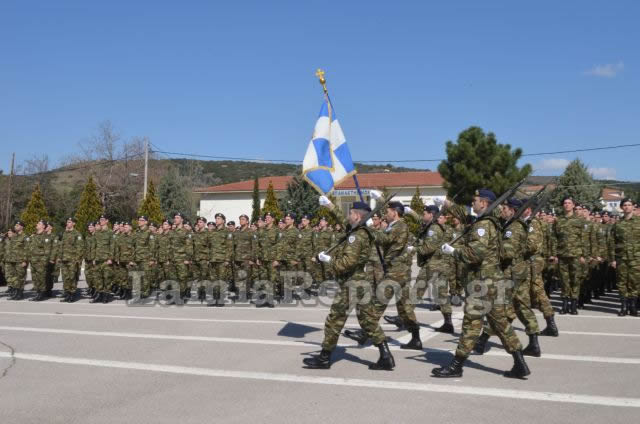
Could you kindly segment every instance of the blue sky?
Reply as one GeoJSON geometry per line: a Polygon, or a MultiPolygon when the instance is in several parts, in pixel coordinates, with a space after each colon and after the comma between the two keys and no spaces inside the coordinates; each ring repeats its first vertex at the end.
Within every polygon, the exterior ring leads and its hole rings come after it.
{"type": "MultiPolygon", "coordinates": [[[[180,2],[156,1],[111,1],[107,2],[3,0],[0,11],[0,169],[8,170],[11,152],[16,150],[18,162],[46,152],[54,163],[77,149],[78,142],[93,134],[101,121],[109,119],[126,137],[145,136],[164,150],[224,156],[302,160],[323,97],[314,73],[317,67],[325,68],[330,93],[355,160],[438,159],[444,157],[444,143],[472,124],[497,134],[498,140],[531,153],[640,142],[636,126],[640,120],[640,28],[637,24],[640,6],[637,1],[542,1],[521,5],[511,1],[401,2],[357,1],[327,2],[293,1],[180,2]]],[[[579,156],[597,176],[640,181],[640,147],[617,150],[526,158],[540,175],[557,174],[567,161],[579,156]]],[[[437,163],[413,163],[409,166],[436,168],[437,163]]]]}

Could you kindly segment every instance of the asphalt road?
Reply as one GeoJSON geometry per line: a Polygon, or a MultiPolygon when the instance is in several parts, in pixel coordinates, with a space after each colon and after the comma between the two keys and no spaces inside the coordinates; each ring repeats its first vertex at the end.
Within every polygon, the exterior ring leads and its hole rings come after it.
{"type": "MultiPolygon", "coordinates": [[[[409,338],[407,333],[385,325],[397,364],[393,372],[367,370],[367,365],[377,359],[377,349],[370,346],[360,347],[342,337],[331,370],[310,370],[302,368],[302,357],[319,350],[327,305],[266,308],[257,309],[251,305],[210,308],[191,303],[186,306],[130,306],[121,301],[108,304],[89,304],[86,298],[70,305],[53,298],[45,302],[11,301],[0,295],[0,410],[3,423],[183,423],[222,422],[337,423],[346,422],[389,423],[421,422],[464,423],[633,423],[640,417],[640,318],[616,317],[617,295],[609,295],[575,316],[557,316],[560,338],[540,337],[543,358],[526,358],[533,374],[526,381],[506,379],[501,375],[513,363],[495,338],[488,353],[470,358],[461,379],[442,380],[429,377],[432,368],[449,362],[456,343],[462,316],[461,308],[454,308],[455,336],[433,332],[441,319],[440,313],[419,309],[418,316],[422,326],[423,351],[402,351],[396,346],[409,338]]],[[[526,337],[518,323],[518,335],[526,345],[526,337]]],[[[347,325],[357,327],[354,316],[347,325]]]]}

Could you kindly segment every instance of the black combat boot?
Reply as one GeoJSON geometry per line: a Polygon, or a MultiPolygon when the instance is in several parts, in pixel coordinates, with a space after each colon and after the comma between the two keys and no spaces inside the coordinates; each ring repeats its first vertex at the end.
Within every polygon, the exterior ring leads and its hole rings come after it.
{"type": "Polygon", "coordinates": [[[111,292],[115,294],[117,296],[121,289],[121,288],[118,284],[114,283],[113,283],[110,288],[111,292]]]}
{"type": "Polygon", "coordinates": [[[111,300],[111,294],[109,293],[104,293],[102,297],[102,303],[105,304],[109,303],[111,300]]]}
{"type": "Polygon", "coordinates": [[[510,378],[516,378],[523,379],[531,373],[524,359],[522,351],[517,351],[512,354],[514,360],[514,364],[511,370],[504,373],[504,376],[510,378]]]}
{"type": "Polygon", "coordinates": [[[70,292],[68,296],[66,301],[69,303],[73,303],[75,300],[75,291],[71,292],[70,292]]]}
{"type": "Polygon", "coordinates": [[[344,331],[345,338],[346,337],[356,341],[359,345],[363,345],[367,342],[368,338],[367,333],[360,329],[356,330],[350,330],[348,329],[344,331]]]}
{"type": "Polygon", "coordinates": [[[578,315],[577,305],[578,301],[577,299],[571,299],[571,310],[570,314],[573,315],[578,315]]]}
{"type": "Polygon", "coordinates": [[[547,323],[547,327],[541,332],[541,335],[546,336],[558,337],[559,333],[554,319],[553,315],[545,319],[547,323]]]}
{"type": "Polygon", "coordinates": [[[420,350],[422,350],[423,347],[420,339],[419,328],[418,328],[411,330],[412,337],[411,339],[408,343],[400,345],[401,349],[420,350]]]}
{"type": "Polygon", "coordinates": [[[11,300],[20,301],[18,300],[23,300],[24,296],[24,289],[20,288],[21,289],[16,289],[14,296],[12,296],[11,300]]]}
{"type": "Polygon", "coordinates": [[[101,303],[104,296],[104,293],[100,292],[98,292],[92,299],[90,302],[91,303],[101,303]]]}
{"type": "Polygon", "coordinates": [[[451,334],[454,332],[454,328],[452,323],[451,314],[452,313],[443,313],[444,319],[444,324],[438,328],[435,329],[435,331],[445,333],[451,334]]]}
{"type": "Polygon", "coordinates": [[[638,298],[630,298],[628,304],[629,302],[629,315],[636,317],[638,316],[638,312],[637,305],[638,298]]]}
{"type": "Polygon", "coordinates": [[[628,308],[626,307],[628,306],[626,297],[625,299],[623,296],[621,299],[621,308],[619,312],[618,311],[618,316],[622,316],[620,317],[626,316],[628,308]]]}
{"type": "Polygon", "coordinates": [[[387,323],[395,325],[401,330],[404,329],[404,323],[402,319],[398,316],[389,316],[385,315],[383,318],[387,323]]]}
{"type": "Polygon", "coordinates": [[[393,357],[390,351],[386,340],[377,346],[379,350],[380,355],[378,360],[376,363],[369,365],[369,369],[374,370],[392,370],[395,366],[395,362],[393,357]]]}
{"type": "Polygon", "coordinates": [[[42,292],[37,292],[37,295],[33,298],[29,300],[36,302],[39,302],[44,300],[44,293],[42,292]]]}
{"type": "Polygon", "coordinates": [[[487,343],[490,337],[486,332],[483,332],[479,337],[473,349],[473,350],[476,354],[480,355],[484,354],[486,346],[487,343]]]}
{"type": "Polygon", "coordinates": [[[8,288],[5,293],[8,297],[8,299],[12,297],[14,295],[15,291],[16,290],[12,287],[8,287],[8,288]]]}
{"type": "Polygon", "coordinates": [[[329,369],[331,365],[331,351],[326,350],[322,349],[319,355],[313,356],[310,358],[304,358],[303,362],[306,366],[306,368],[315,369],[329,369]]]}
{"type": "Polygon", "coordinates": [[[444,367],[439,368],[435,368],[431,371],[433,376],[439,378],[449,378],[462,377],[463,373],[463,365],[466,359],[458,356],[454,356],[453,361],[448,365],[444,367]]]}
{"type": "Polygon", "coordinates": [[[527,347],[522,351],[522,354],[526,356],[540,357],[541,355],[541,350],[538,341],[538,334],[533,334],[529,335],[529,343],[527,347]]]}
{"type": "Polygon", "coordinates": [[[569,310],[568,307],[568,303],[569,299],[567,297],[563,297],[562,300],[562,308],[560,312],[561,315],[563,315],[567,314],[569,310]]]}
{"type": "Polygon", "coordinates": [[[93,297],[96,291],[94,287],[90,287],[87,291],[86,295],[90,297],[93,297]]]}

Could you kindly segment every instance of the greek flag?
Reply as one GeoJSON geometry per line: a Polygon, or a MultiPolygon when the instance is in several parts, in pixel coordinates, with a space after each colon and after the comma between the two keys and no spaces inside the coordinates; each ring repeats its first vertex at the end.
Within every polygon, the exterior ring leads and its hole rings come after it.
{"type": "Polygon", "coordinates": [[[303,176],[316,190],[324,194],[329,193],[342,181],[356,172],[345,138],[332,106],[328,98],[325,98],[310,142],[303,161],[303,176]]]}

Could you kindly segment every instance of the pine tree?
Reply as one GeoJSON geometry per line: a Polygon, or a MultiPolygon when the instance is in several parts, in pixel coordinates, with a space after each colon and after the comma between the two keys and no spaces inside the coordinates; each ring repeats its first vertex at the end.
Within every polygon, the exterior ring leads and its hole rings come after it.
{"type": "Polygon", "coordinates": [[[510,144],[499,144],[494,134],[490,132],[485,134],[480,127],[470,127],[459,134],[457,142],[447,141],[446,146],[447,159],[439,163],[438,170],[445,181],[445,187],[450,198],[458,193],[457,202],[464,204],[469,204],[477,188],[489,188],[498,196],[505,192],[516,183],[532,173],[531,165],[527,164],[520,168],[516,164],[523,154],[521,149],[512,150],[510,144]]]}
{"type": "Polygon", "coordinates": [[[600,193],[600,187],[594,183],[593,179],[587,168],[579,159],[574,159],[567,167],[564,172],[557,181],[558,186],[553,195],[550,206],[562,210],[561,205],[563,197],[572,196],[576,202],[584,204],[591,207],[602,207],[599,201],[600,193]]]}
{"type": "Polygon", "coordinates": [[[172,217],[174,213],[181,212],[188,216],[192,215],[192,211],[190,198],[184,184],[181,184],[179,175],[173,166],[169,171],[162,179],[159,186],[158,193],[162,210],[165,216],[172,217]]]}
{"type": "Polygon", "coordinates": [[[77,219],[76,229],[86,235],[88,223],[96,221],[104,213],[104,209],[100,199],[97,187],[94,182],[93,177],[90,176],[80,196],[80,200],[77,206],[75,215],[76,221],[77,219]]]}
{"type": "Polygon", "coordinates": [[[31,198],[22,214],[20,218],[25,224],[25,233],[30,234],[34,232],[36,225],[39,220],[47,220],[49,219],[47,211],[40,188],[40,184],[36,184],[35,188],[32,193],[31,198]]]}
{"type": "Polygon", "coordinates": [[[286,212],[293,212],[298,217],[305,214],[314,214],[318,208],[318,194],[308,182],[297,176],[295,176],[287,186],[286,192],[282,199],[280,199],[280,209],[286,212]]]}
{"type": "MultiPolygon", "coordinates": [[[[420,187],[416,187],[416,191],[413,196],[410,203],[410,208],[415,211],[419,218],[421,217],[425,207],[423,200],[421,198],[421,194],[419,188],[420,187]]],[[[421,219],[415,218],[412,214],[408,214],[404,216],[410,231],[417,236],[420,229],[421,223],[421,219]]]]}
{"type": "Polygon", "coordinates": [[[150,179],[149,184],[147,191],[147,196],[143,200],[138,211],[138,215],[144,215],[148,217],[150,221],[156,223],[156,225],[160,225],[163,221],[164,217],[160,201],[156,195],[154,183],[150,179]]]}
{"type": "Polygon", "coordinates": [[[252,198],[252,209],[251,222],[256,222],[261,214],[260,202],[259,181],[257,175],[254,180],[254,184],[252,198]]]}
{"type": "Polygon", "coordinates": [[[277,198],[276,198],[272,182],[270,180],[267,190],[264,204],[261,212],[263,213],[270,212],[274,217],[277,220],[281,219],[283,216],[282,212],[278,204],[277,198]]]}

